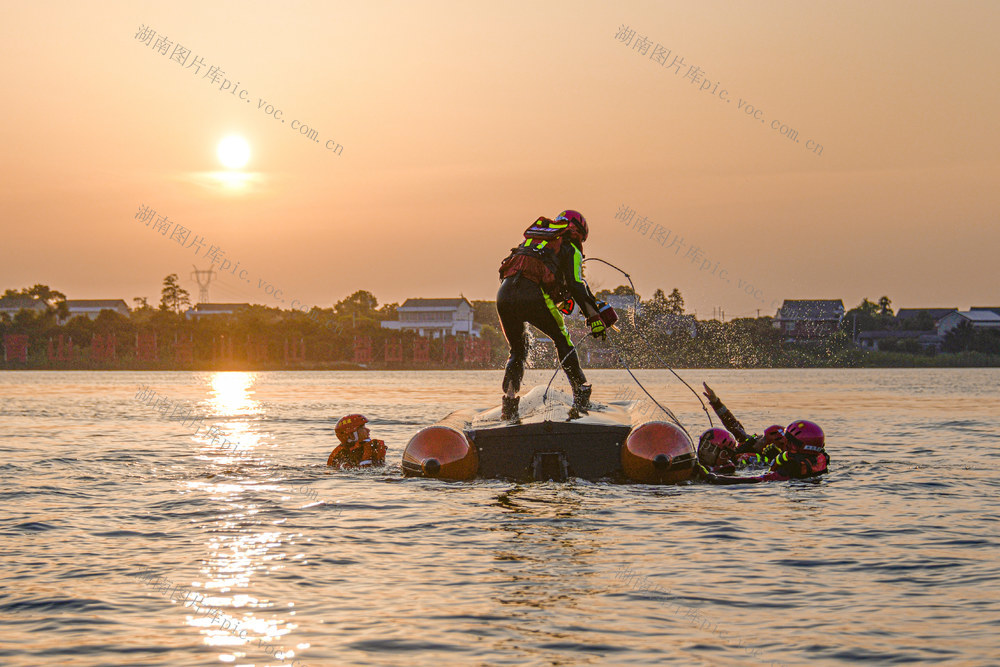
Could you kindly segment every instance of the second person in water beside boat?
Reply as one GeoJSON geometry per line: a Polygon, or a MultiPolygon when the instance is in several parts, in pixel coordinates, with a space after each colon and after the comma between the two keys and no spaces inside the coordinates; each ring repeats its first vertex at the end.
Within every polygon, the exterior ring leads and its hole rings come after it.
{"type": "Polygon", "coordinates": [[[700,478],[713,484],[740,484],[810,478],[824,474],[828,469],[830,458],[825,449],[825,436],[821,428],[815,423],[803,419],[789,425],[785,430],[786,448],[770,464],[768,471],[762,475],[746,477],[729,475],[721,471],[711,470],[700,463],[696,468],[696,473],[700,478]]]}
{"type": "Polygon", "coordinates": [[[730,473],[735,471],[737,467],[735,461],[736,457],[737,443],[733,435],[725,429],[716,427],[707,430],[700,436],[697,451],[698,464],[708,470],[720,473],[730,473]]]}
{"type": "Polygon", "coordinates": [[[775,445],[783,451],[785,446],[784,429],[778,425],[773,425],[764,430],[764,435],[748,434],[740,422],[707,384],[703,383],[704,391],[703,393],[727,430],[734,436],[738,444],[736,454],[761,454],[768,445],[775,445]]]}
{"type": "Polygon", "coordinates": [[[784,428],[776,425],[767,428],[763,435],[749,435],[738,420],[722,402],[710,387],[704,382],[705,395],[727,430],[717,428],[709,429],[700,438],[698,450],[698,465],[694,473],[702,479],[717,484],[733,484],[806,478],[821,475],[827,471],[830,459],[825,450],[825,434],[817,424],[806,420],[798,420],[784,428]],[[768,472],[754,477],[729,476],[735,469],[756,466],[767,466],[768,472]]]}

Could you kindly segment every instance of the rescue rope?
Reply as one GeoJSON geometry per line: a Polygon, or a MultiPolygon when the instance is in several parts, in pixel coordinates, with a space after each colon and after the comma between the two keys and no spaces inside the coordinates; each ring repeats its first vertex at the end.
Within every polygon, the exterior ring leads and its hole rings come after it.
{"type": "MultiPolygon", "coordinates": [[[[583,260],[583,264],[589,261],[598,261],[622,273],[628,281],[632,291],[634,306],[632,314],[632,324],[638,337],[653,354],[663,367],[670,371],[673,375],[691,391],[698,400],[709,421],[710,427],[714,427],[713,418],[696,390],[691,387],[684,379],[665,363],[647,339],[639,330],[636,317],[639,307],[639,299],[630,276],[626,271],[607,261],[600,258],[591,257],[583,260]]],[[[619,352],[619,358],[625,368],[636,382],[657,406],[662,407],[645,389],[639,382],[625,364],[623,355],[619,352]]],[[[669,414],[673,415],[669,411],[663,410],[669,414]]]]}
{"type": "MultiPolygon", "coordinates": [[[[609,338],[616,351],[620,363],[636,383],[655,405],[691,438],[690,434],[673,412],[659,403],[642,384],[631,370],[626,362],[624,353],[614,340],[609,338]]],[[[571,354],[577,350],[576,345],[561,359],[559,364],[549,381],[543,394],[543,409],[547,401],[547,393],[552,383],[562,369],[562,364],[571,354]]],[[[584,334],[585,339],[588,334],[584,334]]]]}
{"type": "MultiPolygon", "coordinates": [[[[554,373],[550,379],[543,394],[543,407],[544,409],[547,399],[547,393],[552,383],[557,376],[560,370],[562,370],[563,364],[570,355],[576,351],[577,347],[580,343],[578,341],[560,361],[554,373]]],[[[571,342],[572,344],[572,339],[570,337],[571,342]]]]}
{"type": "Polygon", "coordinates": [[[615,342],[612,337],[609,340],[615,349],[620,362],[625,369],[636,383],[655,405],[661,409],[674,423],[684,431],[693,442],[694,440],[691,435],[672,411],[666,408],[659,403],[642,384],[632,372],[625,360],[624,354],[622,350],[615,342]]]}

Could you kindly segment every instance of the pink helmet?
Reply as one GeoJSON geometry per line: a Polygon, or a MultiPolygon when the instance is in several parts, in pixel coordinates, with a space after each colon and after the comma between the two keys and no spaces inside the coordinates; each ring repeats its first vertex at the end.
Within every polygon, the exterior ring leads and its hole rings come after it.
{"type": "Polygon", "coordinates": [[[720,463],[720,457],[732,459],[737,448],[737,443],[733,435],[723,428],[712,428],[705,431],[699,439],[698,452],[698,459],[701,464],[707,466],[714,466],[720,463]]]}
{"type": "Polygon", "coordinates": [[[585,242],[589,234],[589,229],[586,221],[582,214],[574,210],[565,210],[557,216],[556,221],[561,222],[568,222],[571,235],[581,243],[585,242]]]}
{"type": "Polygon", "coordinates": [[[785,435],[785,429],[778,425],[771,425],[764,432],[764,444],[770,444],[781,440],[785,435]]]}
{"type": "Polygon", "coordinates": [[[791,423],[785,430],[785,434],[788,444],[788,451],[793,453],[802,452],[821,452],[825,447],[825,436],[823,430],[816,424],[810,421],[801,420],[791,423]]]}

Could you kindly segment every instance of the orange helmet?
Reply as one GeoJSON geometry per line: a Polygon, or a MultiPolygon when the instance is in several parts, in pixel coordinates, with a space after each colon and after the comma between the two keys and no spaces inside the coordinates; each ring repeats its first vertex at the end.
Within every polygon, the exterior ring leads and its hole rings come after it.
{"type": "Polygon", "coordinates": [[[339,440],[344,444],[352,443],[357,441],[357,431],[368,422],[367,418],[360,414],[350,414],[341,418],[337,423],[335,429],[335,433],[339,440]]]}

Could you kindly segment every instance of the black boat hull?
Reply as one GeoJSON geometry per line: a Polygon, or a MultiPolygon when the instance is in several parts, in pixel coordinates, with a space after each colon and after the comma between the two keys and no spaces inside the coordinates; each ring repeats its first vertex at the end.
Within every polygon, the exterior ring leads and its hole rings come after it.
{"type": "Polygon", "coordinates": [[[411,439],[404,452],[402,466],[405,475],[449,479],[496,478],[526,481],[563,480],[573,477],[590,480],[623,479],[646,483],[676,483],[690,478],[696,459],[693,443],[684,430],[674,423],[652,420],[638,414],[634,401],[593,406],[585,415],[573,409],[571,396],[552,390],[546,395],[540,386],[522,397],[520,419],[513,422],[500,421],[500,407],[480,412],[469,408],[453,413],[434,426],[424,428],[411,439]]]}

